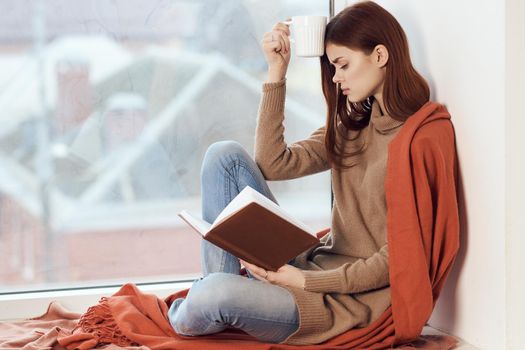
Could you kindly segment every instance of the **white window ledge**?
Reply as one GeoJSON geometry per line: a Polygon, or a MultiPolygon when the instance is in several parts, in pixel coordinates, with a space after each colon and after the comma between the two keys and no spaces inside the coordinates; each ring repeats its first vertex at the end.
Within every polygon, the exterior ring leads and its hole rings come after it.
{"type": "MultiPolygon", "coordinates": [[[[45,313],[49,304],[53,301],[57,301],[63,306],[72,312],[83,313],[89,307],[97,304],[101,297],[105,296],[109,296],[120,290],[120,285],[115,287],[83,288],[69,290],[15,293],[0,295],[0,321],[16,320],[36,317],[45,313]]],[[[144,292],[154,294],[160,298],[164,298],[178,291],[185,289],[190,288],[193,282],[189,281],[162,283],[138,285],[139,289],[144,292]]],[[[459,343],[455,350],[479,350],[458,338],[459,343]]],[[[433,334],[444,335],[446,333],[427,325],[423,330],[422,334],[433,334]]]]}
{"type": "MultiPolygon", "coordinates": [[[[14,293],[10,294],[0,295],[0,321],[15,320],[31,318],[39,316],[46,312],[49,304],[53,301],[58,301],[60,305],[73,312],[82,313],[86,311],[88,307],[96,305],[102,296],[109,296],[120,290],[120,285],[115,287],[83,288],[70,290],[14,293]]],[[[154,294],[160,298],[164,298],[173,293],[190,287],[192,282],[178,282],[138,285],[139,289],[144,292],[154,294]]]]}

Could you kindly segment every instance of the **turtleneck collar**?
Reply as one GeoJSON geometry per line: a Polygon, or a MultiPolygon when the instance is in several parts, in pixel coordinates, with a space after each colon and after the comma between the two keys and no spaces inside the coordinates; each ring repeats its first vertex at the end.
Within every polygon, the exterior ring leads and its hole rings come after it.
{"type": "Polygon", "coordinates": [[[396,120],[391,117],[387,114],[382,114],[380,106],[378,101],[374,100],[371,113],[370,122],[376,130],[381,133],[385,134],[394,129],[404,124],[404,122],[396,120]]]}

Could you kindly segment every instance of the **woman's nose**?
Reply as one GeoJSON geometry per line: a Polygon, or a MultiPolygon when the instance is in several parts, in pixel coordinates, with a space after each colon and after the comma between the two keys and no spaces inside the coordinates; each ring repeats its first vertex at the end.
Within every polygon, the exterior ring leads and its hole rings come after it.
{"type": "Polygon", "coordinates": [[[337,72],[336,72],[333,77],[333,79],[332,79],[334,83],[340,83],[341,81],[340,77],[338,76],[337,72]]]}

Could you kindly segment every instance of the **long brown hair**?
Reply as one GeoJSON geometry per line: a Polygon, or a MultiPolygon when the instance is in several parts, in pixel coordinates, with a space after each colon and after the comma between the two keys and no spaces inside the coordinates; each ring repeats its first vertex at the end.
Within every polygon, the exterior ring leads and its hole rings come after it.
{"type": "MultiPolygon", "coordinates": [[[[346,8],[336,15],[327,25],[325,35],[325,47],[329,43],[347,47],[355,50],[359,50],[369,55],[377,45],[382,44],[388,49],[389,57],[387,62],[383,93],[385,112],[393,118],[400,121],[404,121],[422,107],[429,99],[430,93],[428,84],[422,76],[414,69],[410,57],[408,43],[405,33],[396,19],[386,10],[372,1],[363,1],[346,8]]],[[[327,115],[325,143],[328,159],[332,166],[346,168],[351,167],[343,163],[343,158],[353,156],[362,152],[367,145],[363,144],[354,152],[344,152],[344,144],[336,142],[338,133],[344,139],[349,140],[340,126],[347,130],[360,130],[366,127],[369,122],[374,97],[370,96],[366,100],[355,103],[347,102],[346,96],[340,94],[340,89],[332,81],[335,71],[325,53],[320,59],[321,69],[322,87],[327,105],[327,115]]]]}

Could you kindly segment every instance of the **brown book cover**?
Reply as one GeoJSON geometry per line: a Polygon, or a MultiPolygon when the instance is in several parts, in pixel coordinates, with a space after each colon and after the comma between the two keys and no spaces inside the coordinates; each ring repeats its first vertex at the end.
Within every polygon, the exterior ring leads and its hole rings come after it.
{"type": "Polygon", "coordinates": [[[268,270],[275,271],[306,250],[320,243],[314,232],[303,224],[288,216],[279,206],[249,187],[247,187],[231,202],[232,211],[224,215],[220,214],[213,226],[184,211],[178,215],[199,233],[205,239],[231,253],[239,258],[268,270]]]}

